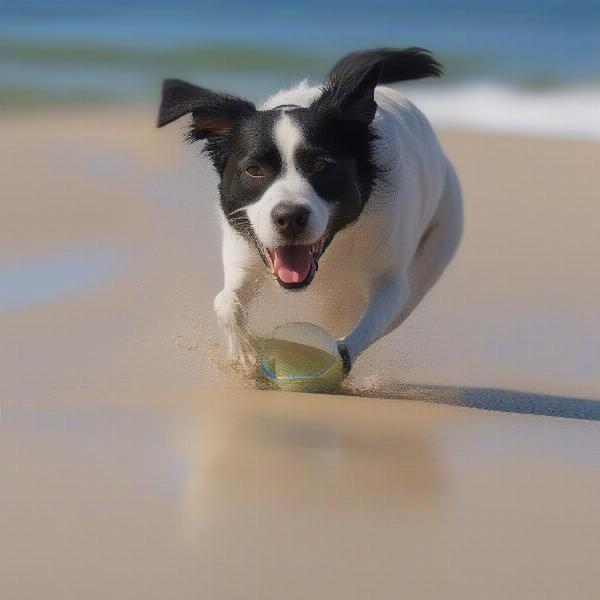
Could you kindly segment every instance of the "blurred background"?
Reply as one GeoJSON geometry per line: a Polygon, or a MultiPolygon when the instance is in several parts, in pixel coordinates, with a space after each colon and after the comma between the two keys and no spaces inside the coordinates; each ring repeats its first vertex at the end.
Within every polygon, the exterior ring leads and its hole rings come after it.
{"type": "MultiPolygon", "coordinates": [[[[600,2],[596,0],[323,0],[238,2],[231,0],[0,0],[0,599],[5,600],[153,600],[199,598],[211,600],[337,600],[456,599],[598,600],[600,465],[600,277],[600,2]],[[357,361],[339,394],[325,396],[266,391],[228,370],[212,307],[222,283],[216,176],[197,145],[182,144],[185,119],[159,130],[155,126],[162,78],[177,77],[258,100],[306,76],[317,82],[346,51],[385,45],[426,47],[446,66],[444,78],[397,86],[428,115],[460,177],[465,200],[465,231],[459,251],[442,278],[400,328],[373,346],[357,361]]],[[[264,317],[271,327],[290,317],[316,323],[320,306],[301,294],[283,294],[275,282],[254,302],[251,326],[264,317]]]]}
{"type": "Polygon", "coordinates": [[[302,77],[319,81],[336,59],[349,50],[378,46],[422,46],[435,52],[447,69],[442,83],[418,83],[403,88],[440,125],[600,139],[600,4],[595,0],[431,0],[420,2],[389,0],[307,0],[301,3],[272,1],[242,2],[235,0],[173,1],[3,0],[0,4],[0,107],[18,109],[79,104],[144,103],[156,105],[161,78],[174,76],[257,99],[302,77]]]}

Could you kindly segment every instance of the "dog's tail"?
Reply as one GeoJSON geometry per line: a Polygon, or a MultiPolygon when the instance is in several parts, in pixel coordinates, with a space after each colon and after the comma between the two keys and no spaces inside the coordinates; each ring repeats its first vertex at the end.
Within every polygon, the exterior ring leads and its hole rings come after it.
{"type": "Polygon", "coordinates": [[[376,63],[381,63],[382,67],[381,76],[379,83],[383,84],[403,81],[420,79],[428,77],[441,77],[443,70],[442,65],[436,61],[431,52],[422,48],[413,47],[404,49],[384,48],[353,52],[340,59],[331,70],[328,75],[329,81],[342,75],[357,74],[365,71],[376,63]]]}

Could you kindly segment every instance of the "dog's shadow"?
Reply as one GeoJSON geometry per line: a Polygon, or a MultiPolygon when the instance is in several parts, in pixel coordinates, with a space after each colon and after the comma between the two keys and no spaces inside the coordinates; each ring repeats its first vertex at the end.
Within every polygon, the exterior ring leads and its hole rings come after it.
{"type": "Polygon", "coordinates": [[[425,401],[494,411],[559,417],[583,420],[600,421],[600,401],[503,389],[472,387],[455,387],[396,383],[392,384],[388,382],[380,387],[365,389],[358,387],[343,386],[337,393],[348,395],[378,398],[425,401]]]}

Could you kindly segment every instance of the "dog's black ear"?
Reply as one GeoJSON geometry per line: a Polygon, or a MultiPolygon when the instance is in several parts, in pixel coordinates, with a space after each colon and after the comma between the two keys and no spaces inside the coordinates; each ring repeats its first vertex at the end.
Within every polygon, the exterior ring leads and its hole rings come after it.
{"type": "Polygon", "coordinates": [[[244,99],[226,94],[213,92],[204,88],[176,79],[171,79],[163,81],[162,92],[162,98],[158,118],[158,128],[166,125],[189,113],[194,117],[189,135],[190,140],[198,140],[207,138],[212,135],[219,136],[227,135],[243,117],[252,114],[256,109],[252,103],[244,99]]]}
{"type": "Polygon", "coordinates": [[[340,72],[355,71],[362,71],[376,61],[381,61],[383,65],[380,83],[382,84],[420,79],[428,77],[441,77],[443,70],[442,65],[438,62],[430,51],[417,47],[403,49],[391,48],[380,48],[353,52],[340,59],[328,74],[330,79],[340,72]]]}
{"type": "Polygon", "coordinates": [[[321,96],[313,103],[313,107],[318,110],[347,121],[370,124],[374,117],[377,109],[377,105],[374,98],[374,90],[380,81],[383,65],[382,61],[376,60],[368,64],[362,69],[342,69],[331,75],[325,84],[321,96]]]}

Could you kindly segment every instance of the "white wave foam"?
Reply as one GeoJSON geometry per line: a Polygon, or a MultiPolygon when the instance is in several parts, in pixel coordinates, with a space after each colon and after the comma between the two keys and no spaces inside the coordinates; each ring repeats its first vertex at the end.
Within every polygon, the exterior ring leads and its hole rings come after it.
{"type": "Polygon", "coordinates": [[[529,91],[497,84],[478,83],[451,87],[432,89],[414,88],[404,92],[407,98],[416,104],[432,121],[437,127],[464,128],[498,132],[592,140],[600,141],[600,86],[576,86],[549,91],[529,91]]]}

